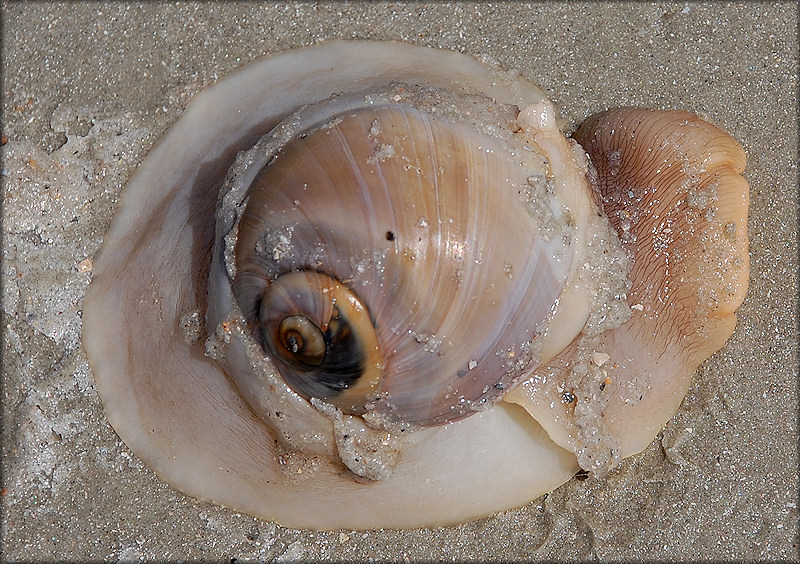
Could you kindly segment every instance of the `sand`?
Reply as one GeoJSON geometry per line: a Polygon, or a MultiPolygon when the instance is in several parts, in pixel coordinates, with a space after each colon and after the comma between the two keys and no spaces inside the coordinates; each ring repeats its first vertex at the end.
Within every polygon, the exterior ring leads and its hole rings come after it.
{"type": "Polygon", "coordinates": [[[586,3],[273,4],[234,3],[144,4],[100,3],[3,3],[3,301],[2,547],[4,560],[228,560],[232,561],[345,560],[471,560],[798,559],[798,500],[797,169],[797,6],[793,3],[696,4],[586,3]],[[725,128],[743,145],[749,159],[746,175],[751,185],[751,285],[735,333],[723,349],[702,366],[679,411],[645,452],[628,459],[605,479],[574,479],[553,493],[522,508],[461,526],[431,530],[313,532],[287,529],[187,497],[160,481],[119,439],[106,420],[80,341],[82,298],[91,277],[91,259],[100,246],[124,184],[165,129],[178,118],[194,94],[228,72],[266,54],[329,38],[393,39],[490,56],[548,90],[572,129],[591,113],[618,105],[689,109],[725,128]]]}

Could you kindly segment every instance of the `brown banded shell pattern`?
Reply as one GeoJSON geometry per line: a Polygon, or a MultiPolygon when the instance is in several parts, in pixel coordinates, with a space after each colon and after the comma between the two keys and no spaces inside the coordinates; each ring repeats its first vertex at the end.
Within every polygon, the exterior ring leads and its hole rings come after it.
{"type": "Polygon", "coordinates": [[[291,387],[302,396],[327,400],[348,413],[374,412],[399,421],[429,426],[459,419],[492,404],[514,381],[537,366],[536,337],[560,296],[572,259],[569,236],[541,237],[541,227],[524,206],[522,191],[532,170],[518,153],[514,159],[503,142],[464,125],[401,104],[352,110],[294,136],[257,175],[249,191],[249,201],[238,225],[234,293],[253,334],[291,387]]]}

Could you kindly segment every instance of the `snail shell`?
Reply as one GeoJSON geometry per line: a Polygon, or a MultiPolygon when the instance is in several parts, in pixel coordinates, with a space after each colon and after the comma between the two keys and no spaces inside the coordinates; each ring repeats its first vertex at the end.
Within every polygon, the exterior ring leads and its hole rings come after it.
{"type": "MultiPolygon", "coordinates": [[[[536,203],[538,217],[522,195],[534,175],[545,178],[545,163],[537,152],[507,148],[497,138],[412,108],[408,86],[403,86],[405,102],[381,106],[372,99],[368,107],[336,113],[320,127],[305,128],[303,112],[290,118],[300,131],[277,154],[249,165],[261,169],[248,188],[239,190],[248,200],[235,229],[236,244],[230,255],[235,258],[234,298],[265,352],[273,353],[279,371],[290,386],[304,397],[324,399],[349,414],[375,413],[399,422],[427,426],[465,418],[496,398],[519,377],[538,364],[531,349],[564,286],[574,258],[573,228],[567,225],[567,210],[543,191],[536,203]]],[[[273,142],[270,135],[255,149],[273,142]]]]}
{"type": "Polygon", "coordinates": [[[97,260],[84,308],[84,342],[109,419],[124,441],[162,478],[187,493],[290,526],[313,528],[412,527],[458,523],[519,505],[559,486],[582,466],[602,472],[622,456],[641,450],[676,409],[696,365],[725,342],[746,288],[746,187],[741,150],[727,135],[694,117],[622,111],[578,133],[599,166],[591,166],[582,148],[559,133],[554,106],[529,82],[465,55],[396,43],[335,42],[274,56],[246,67],[199,95],[132,178],[97,260]],[[692,231],[666,242],[670,263],[641,243],[654,231],[653,209],[669,219],[676,232],[689,221],[692,231]],[[669,164],[636,161],[667,142],[676,156],[676,178],[646,175],[669,164]],[[596,387],[606,356],[617,371],[605,386],[596,387]],[[661,305],[642,311],[635,307],[656,291],[661,305]],[[692,212],[657,206],[693,201],[692,212]],[[634,197],[637,206],[619,200],[620,186],[634,197]],[[715,260],[698,272],[700,251],[715,260]],[[703,300],[688,272],[703,282],[703,300]]]}

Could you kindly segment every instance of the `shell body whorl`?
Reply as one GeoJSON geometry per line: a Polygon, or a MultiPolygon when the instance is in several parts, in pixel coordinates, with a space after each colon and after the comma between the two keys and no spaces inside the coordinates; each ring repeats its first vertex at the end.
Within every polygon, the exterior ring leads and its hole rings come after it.
{"type": "MultiPolygon", "coordinates": [[[[361,366],[366,374],[375,374],[374,363],[380,363],[381,380],[377,387],[369,384],[359,406],[333,399],[359,380],[352,373],[345,387],[336,382],[318,396],[349,407],[346,412],[363,412],[365,408],[406,423],[431,425],[459,419],[491,404],[515,380],[539,363],[533,344],[560,294],[573,262],[568,231],[547,237],[554,225],[544,225],[526,209],[523,194],[532,175],[546,173],[539,154],[526,155],[521,147],[506,147],[500,140],[403,104],[352,110],[310,130],[302,129],[272,156],[246,191],[247,203],[236,230],[234,293],[248,323],[260,327],[258,312],[263,310],[263,297],[274,280],[288,272],[307,271],[323,272],[347,287],[365,304],[376,334],[382,357],[361,366]]],[[[546,206],[562,213],[555,198],[546,206]]],[[[298,310],[286,315],[308,315],[298,310]]],[[[313,283],[308,292],[319,292],[313,283]]]]}

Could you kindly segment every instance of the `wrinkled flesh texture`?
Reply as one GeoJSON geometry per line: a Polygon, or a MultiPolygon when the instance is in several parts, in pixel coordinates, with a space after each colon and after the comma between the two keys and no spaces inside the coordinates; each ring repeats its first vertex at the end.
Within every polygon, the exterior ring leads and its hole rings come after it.
{"type": "Polygon", "coordinates": [[[583,335],[505,399],[523,405],[561,446],[575,452],[582,467],[602,473],[620,458],[642,451],[679,407],[697,366],[721,347],[734,330],[736,309],[745,297],[749,275],[747,226],[748,184],[741,175],[746,161],[741,147],[726,133],[687,112],[620,108],[589,118],[575,135],[589,155],[597,172],[593,179],[602,197],[602,207],[633,260],[628,300],[632,308],[632,319],[617,329],[595,336],[583,335]],[[563,401],[566,393],[575,400],[563,401]]]}

